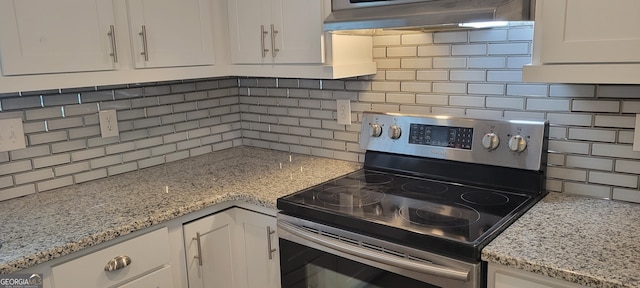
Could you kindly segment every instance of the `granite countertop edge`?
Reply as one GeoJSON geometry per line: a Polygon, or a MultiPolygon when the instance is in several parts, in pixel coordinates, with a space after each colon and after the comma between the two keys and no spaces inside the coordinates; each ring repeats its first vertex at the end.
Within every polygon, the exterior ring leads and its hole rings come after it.
{"type": "MultiPolygon", "coordinates": [[[[128,234],[189,214],[223,202],[238,200],[248,200],[240,194],[229,194],[213,197],[213,199],[208,199],[176,210],[149,216],[145,218],[133,221],[127,225],[109,229],[90,235],[84,237],[74,242],[70,242],[60,246],[52,247],[46,250],[42,251],[16,259],[4,264],[0,265],[0,274],[8,274],[64,256],[98,245],[128,234]]],[[[266,201],[248,201],[251,203],[275,209],[275,205],[264,205],[262,204],[273,200],[269,199],[263,199],[266,201]]]]}
{"type": "Polygon", "coordinates": [[[277,198],[296,192],[357,170],[363,167],[360,163],[244,146],[240,146],[137,171],[67,187],[26,197],[0,202],[0,218],[11,219],[0,224],[0,230],[8,234],[19,234],[8,241],[2,238],[4,251],[0,251],[0,274],[13,273],[117,238],[224,202],[241,201],[275,210],[277,198]],[[64,214],[59,218],[64,222],[59,228],[56,219],[46,220],[72,204],[64,204],[70,201],[79,201],[83,205],[101,204],[92,207],[107,207],[98,213],[84,207],[77,213],[72,215],[91,220],[72,219],[64,214]],[[35,217],[23,209],[41,202],[53,204],[38,212],[43,215],[35,217]],[[96,187],[113,185],[107,196],[95,195],[100,200],[94,200],[93,196],[81,195],[94,191],[96,187]],[[56,224],[39,237],[31,235],[30,230],[52,223],[56,224]],[[113,212],[127,213],[132,209],[140,210],[113,221],[104,215],[113,212]],[[162,193],[146,191],[150,183],[156,191],[170,185],[175,192],[167,196],[162,193]],[[193,180],[183,176],[185,170],[194,171],[193,180]],[[76,223],[88,223],[95,227],[71,227],[76,223]],[[140,179],[147,179],[147,186],[135,182],[140,179]],[[163,175],[172,179],[153,179],[163,175]],[[8,252],[15,247],[22,250],[16,252],[8,252]],[[47,238],[38,243],[40,237],[47,238]],[[231,163],[228,168],[225,162],[231,163]],[[149,196],[161,199],[150,199],[149,196]]]}
{"type": "Polygon", "coordinates": [[[591,198],[552,192],[533,207],[482,250],[482,260],[492,263],[588,287],[611,288],[625,288],[640,287],[640,262],[633,259],[640,250],[640,243],[636,240],[640,232],[637,223],[640,223],[640,205],[632,203],[591,198]]]}

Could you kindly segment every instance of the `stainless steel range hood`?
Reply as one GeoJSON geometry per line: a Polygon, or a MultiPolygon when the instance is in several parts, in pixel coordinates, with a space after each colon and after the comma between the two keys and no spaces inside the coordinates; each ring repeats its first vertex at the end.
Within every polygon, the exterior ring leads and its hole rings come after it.
{"type": "Polygon", "coordinates": [[[462,23],[471,23],[497,21],[522,21],[533,20],[535,0],[372,0],[332,0],[332,13],[325,19],[323,27],[325,31],[334,31],[383,28],[396,29],[425,29],[432,30],[456,28],[462,23]]]}

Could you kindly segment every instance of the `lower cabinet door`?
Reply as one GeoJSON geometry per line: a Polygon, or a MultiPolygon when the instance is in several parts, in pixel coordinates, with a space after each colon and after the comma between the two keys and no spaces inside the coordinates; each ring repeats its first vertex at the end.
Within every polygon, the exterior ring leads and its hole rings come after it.
{"type": "Polygon", "coordinates": [[[488,263],[487,288],[586,288],[586,287],[570,282],[541,275],[500,265],[488,263]]]}
{"type": "Polygon", "coordinates": [[[183,227],[185,246],[187,261],[187,275],[190,288],[220,287],[229,288],[234,288],[238,287],[234,280],[234,266],[235,260],[232,253],[234,220],[229,210],[228,210],[185,224],[183,227]]]}
{"type": "Polygon", "coordinates": [[[236,233],[238,241],[235,242],[240,253],[244,252],[245,261],[246,279],[249,288],[259,287],[262,288],[276,288],[281,286],[280,280],[278,236],[276,234],[276,221],[275,217],[270,216],[254,212],[239,208],[235,210],[236,229],[236,233]]]}
{"type": "Polygon", "coordinates": [[[173,284],[171,266],[167,266],[141,278],[137,279],[119,287],[120,288],[171,288],[173,284]]]}

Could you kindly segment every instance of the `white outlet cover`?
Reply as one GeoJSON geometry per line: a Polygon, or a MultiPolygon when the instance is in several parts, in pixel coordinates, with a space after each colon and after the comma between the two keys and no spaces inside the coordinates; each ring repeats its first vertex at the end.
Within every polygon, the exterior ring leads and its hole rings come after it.
{"type": "Polygon", "coordinates": [[[15,118],[11,119],[0,119],[0,152],[22,149],[26,148],[26,145],[24,131],[22,120],[21,118],[15,118]]]}
{"type": "Polygon", "coordinates": [[[337,99],[337,120],[338,124],[343,125],[350,125],[351,123],[351,113],[350,100],[341,99],[337,99]]]}
{"type": "Polygon", "coordinates": [[[102,111],[99,111],[99,115],[101,134],[102,138],[113,137],[119,136],[119,132],[117,116],[116,110],[106,110],[102,111]]]}

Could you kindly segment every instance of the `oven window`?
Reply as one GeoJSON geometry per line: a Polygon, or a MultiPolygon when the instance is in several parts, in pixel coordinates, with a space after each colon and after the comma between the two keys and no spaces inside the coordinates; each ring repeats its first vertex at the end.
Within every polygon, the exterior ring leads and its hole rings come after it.
{"type": "Polygon", "coordinates": [[[309,287],[318,288],[378,288],[401,287],[424,288],[437,288],[437,286],[430,285],[417,280],[373,267],[298,244],[284,239],[280,239],[281,283],[282,287],[293,288],[305,288],[309,287]]]}

